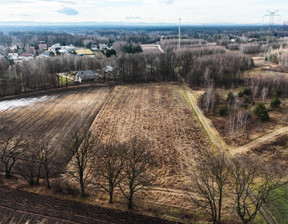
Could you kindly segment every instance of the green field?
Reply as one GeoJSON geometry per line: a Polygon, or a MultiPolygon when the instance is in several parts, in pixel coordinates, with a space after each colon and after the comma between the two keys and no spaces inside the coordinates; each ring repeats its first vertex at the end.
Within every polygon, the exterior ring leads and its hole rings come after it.
{"type": "MultiPolygon", "coordinates": [[[[288,197],[283,197],[283,196],[278,199],[269,203],[269,207],[275,216],[279,224],[287,224],[288,222],[288,197]]],[[[276,196],[281,195],[285,195],[286,192],[288,192],[288,184],[286,184],[281,187],[275,190],[271,193],[273,197],[276,196]]]]}

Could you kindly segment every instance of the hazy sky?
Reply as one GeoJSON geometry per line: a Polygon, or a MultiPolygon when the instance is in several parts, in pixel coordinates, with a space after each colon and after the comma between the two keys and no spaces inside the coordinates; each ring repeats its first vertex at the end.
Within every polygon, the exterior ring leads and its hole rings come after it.
{"type": "MultiPolygon", "coordinates": [[[[282,21],[288,21],[288,7],[287,0],[0,0],[1,13],[0,16],[0,21],[25,21],[48,22],[72,22],[91,21],[100,22],[105,21],[138,22],[148,22],[146,23],[156,22],[177,23],[179,17],[182,18],[183,23],[192,23],[197,24],[226,22],[246,24],[253,23],[268,23],[269,17],[263,17],[266,13],[266,9],[273,10],[278,10],[282,17],[282,21]]],[[[279,16],[274,19],[276,23],[282,23],[279,16]]]]}

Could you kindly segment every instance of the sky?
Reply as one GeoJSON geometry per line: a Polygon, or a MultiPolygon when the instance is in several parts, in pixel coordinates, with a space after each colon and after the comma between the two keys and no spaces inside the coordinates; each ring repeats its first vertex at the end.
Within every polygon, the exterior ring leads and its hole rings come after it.
{"type": "Polygon", "coordinates": [[[183,24],[195,24],[199,25],[204,24],[226,23],[247,24],[265,24],[269,23],[269,17],[264,15],[268,14],[267,10],[273,11],[278,10],[281,16],[275,17],[275,23],[282,23],[282,21],[288,21],[288,7],[287,0],[193,0],[0,0],[0,9],[1,7],[0,21],[23,21],[46,22],[120,22],[138,23],[140,22],[147,23],[177,23],[180,17],[183,24]]]}

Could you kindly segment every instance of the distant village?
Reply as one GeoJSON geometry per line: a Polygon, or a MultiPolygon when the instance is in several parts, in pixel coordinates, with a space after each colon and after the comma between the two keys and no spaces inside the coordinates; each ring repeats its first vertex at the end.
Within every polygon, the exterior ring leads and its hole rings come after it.
{"type": "MultiPolygon", "coordinates": [[[[26,46],[24,47],[19,44],[14,44],[7,49],[7,54],[0,54],[0,58],[7,58],[10,64],[21,64],[24,62],[40,59],[50,58],[57,56],[70,56],[89,57],[93,58],[102,59],[109,57],[113,55],[116,55],[116,51],[111,47],[106,44],[101,43],[97,44],[90,44],[90,48],[80,47],[76,47],[72,44],[63,46],[59,43],[54,44],[50,47],[43,41],[39,41],[39,44],[35,46],[26,46]]],[[[115,78],[118,72],[117,69],[111,66],[107,66],[103,68],[102,74],[96,74],[91,70],[79,71],[75,71],[68,73],[59,73],[58,76],[65,81],[62,81],[68,83],[74,82],[77,83],[88,82],[92,82],[98,79],[104,79],[115,78]]]]}
{"type": "Polygon", "coordinates": [[[25,52],[19,53],[19,49],[24,48],[16,44],[10,46],[8,52],[11,52],[6,55],[1,55],[1,57],[7,57],[8,60],[13,63],[21,63],[24,61],[28,61],[33,60],[39,58],[47,58],[55,56],[63,56],[72,55],[92,57],[102,59],[106,57],[107,50],[109,52],[109,56],[112,54],[116,54],[112,47],[108,47],[106,44],[100,44],[94,45],[92,44],[90,48],[76,47],[72,44],[63,46],[59,43],[54,44],[50,47],[43,41],[39,41],[39,44],[35,46],[25,46],[25,52]]]}

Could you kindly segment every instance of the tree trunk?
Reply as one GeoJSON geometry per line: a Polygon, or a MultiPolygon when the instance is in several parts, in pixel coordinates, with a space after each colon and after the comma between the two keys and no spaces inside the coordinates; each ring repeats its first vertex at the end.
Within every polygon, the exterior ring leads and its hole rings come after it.
{"type": "Polygon", "coordinates": [[[6,170],[5,173],[5,178],[9,178],[7,179],[11,178],[11,174],[9,170],[6,170]]]}
{"type": "Polygon", "coordinates": [[[130,197],[129,196],[128,203],[128,209],[133,209],[133,199],[130,197]]]}
{"type": "Polygon", "coordinates": [[[81,191],[81,197],[85,197],[85,189],[83,181],[84,180],[80,181],[81,191]]]}
{"type": "Polygon", "coordinates": [[[110,196],[109,200],[109,204],[113,204],[113,190],[110,190],[109,195],[110,196]]]}
{"type": "Polygon", "coordinates": [[[40,163],[38,168],[38,172],[37,177],[36,184],[39,184],[40,177],[42,164],[40,163]]]}

